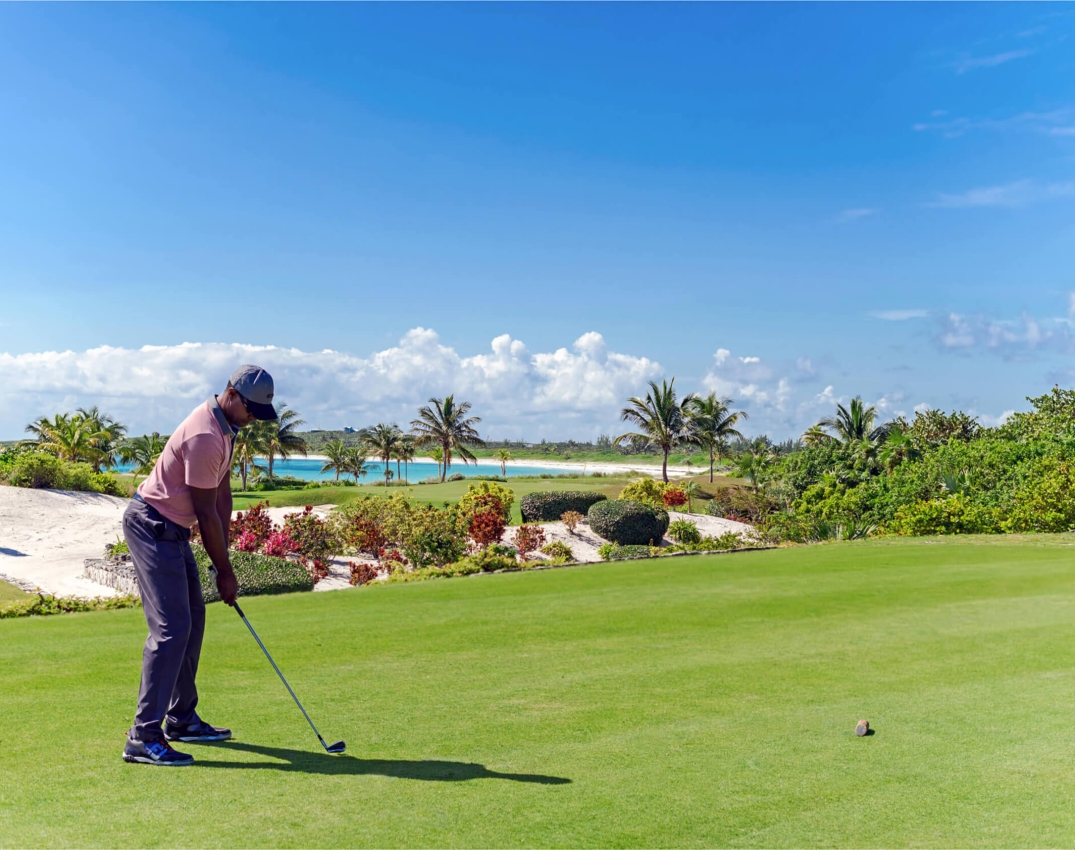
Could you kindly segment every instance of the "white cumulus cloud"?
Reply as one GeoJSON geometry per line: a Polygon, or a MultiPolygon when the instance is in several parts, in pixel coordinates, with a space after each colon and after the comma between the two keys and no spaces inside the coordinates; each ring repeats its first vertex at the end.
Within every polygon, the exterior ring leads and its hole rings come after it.
{"type": "Polygon", "coordinates": [[[394,346],[363,357],[332,350],[309,352],[291,348],[230,343],[190,343],[134,349],[106,346],[83,351],[0,354],[0,432],[13,438],[35,416],[96,404],[128,424],[135,433],[151,430],[170,431],[199,401],[222,389],[236,365],[253,362],[272,372],[276,383],[276,398],[299,410],[311,427],[361,426],[378,421],[409,422],[427,398],[452,393],[471,402],[484,420],[483,432],[516,437],[566,436],[611,427],[625,398],[642,390],[647,381],[662,376],[660,364],[647,358],[609,351],[601,334],[591,332],[579,337],[571,347],[532,354],[524,343],[505,334],[493,340],[487,352],[465,356],[443,343],[433,329],[414,328],[394,346]],[[565,428],[561,417],[581,420],[565,428]]]}

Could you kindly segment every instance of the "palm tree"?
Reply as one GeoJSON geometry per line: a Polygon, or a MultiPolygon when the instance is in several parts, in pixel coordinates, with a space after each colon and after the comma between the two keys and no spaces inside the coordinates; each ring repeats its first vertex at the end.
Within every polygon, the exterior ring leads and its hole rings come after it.
{"type": "Polygon", "coordinates": [[[437,476],[439,477],[441,473],[441,464],[443,460],[443,450],[438,446],[430,449],[429,455],[437,462],[437,476]]]}
{"type": "Polygon", "coordinates": [[[692,396],[688,401],[686,412],[691,440],[709,453],[710,467],[710,483],[714,481],[714,465],[716,456],[726,451],[729,438],[734,437],[742,438],[742,434],[736,429],[737,422],[749,418],[746,412],[729,410],[733,403],[731,399],[719,399],[716,394],[711,392],[707,397],[692,396]]]}
{"type": "Polygon", "coordinates": [[[502,477],[506,477],[506,462],[514,459],[510,452],[506,449],[498,449],[494,454],[495,458],[500,461],[501,471],[502,477]]]}
{"type": "Polygon", "coordinates": [[[326,462],[321,468],[321,473],[335,470],[335,481],[338,482],[341,472],[346,472],[348,448],[341,439],[336,439],[328,441],[324,446],[322,450],[326,458],[326,462]]]}
{"type": "Polygon", "coordinates": [[[368,474],[368,470],[366,466],[366,456],[361,446],[353,446],[346,449],[344,461],[344,472],[353,476],[357,485],[359,477],[364,477],[368,474]]]}
{"type": "Polygon", "coordinates": [[[93,422],[78,414],[66,414],[55,414],[52,420],[42,416],[26,427],[26,431],[35,435],[38,447],[47,452],[54,454],[61,459],[75,462],[96,458],[98,450],[96,445],[108,436],[104,432],[92,430],[93,422]]]}
{"type": "Polygon", "coordinates": [[[759,486],[764,480],[772,465],[775,455],[770,447],[758,439],[750,448],[740,454],[736,460],[735,474],[739,477],[747,479],[751,484],[755,492],[759,491],[759,486]]]}
{"type": "Polygon", "coordinates": [[[121,462],[133,464],[132,474],[145,476],[151,473],[166,444],[166,440],[158,432],[154,432],[150,435],[144,435],[127,440],[117,446],[117,454],[121,462]]]}
{"type": "Polygon", "coordinates": [[[903,429],[896,427],[889,432],[881,449],[880,460],[890,472],[903,462],[916,460],[921,456],[921,452],[917,447],[911,437],[903,429]]]}
{"type": "Polygon", "coordinates": [[[815,424],[805,431],[802,436],[802,442],[807,446],[818,446],[834,438],[824,430],[819,424],[815,424]]]}
{"type": "Polygon", "coordinates": [[[107,414],[101,412],[97,406],[88,409],[80,408],[76,411],[76,417],[81,418],[87,431],[91,433],[90,441],[93,451],[88,459],[92,463],[95,472],[101,472],[102,466],[110,468],[115,465],[117,457],[116,453],[118,445],[126,432],[126,427],[107,414]]]}
{"type": "Polygon", "coordinates": [[[254,466],[255,457],[266,454],[269,429],[264,426],[273,424],[260,421],[256,421],[238,431],[235,437],[232,464],[239,469],[243,490],[247,490],[248,473],[254,466]]]}
{"type": "Polygon", "coordinates": [[[397,461],[402,461],[404,465],[404,474],[403,479],[409,481],[409,462],[413,461],[415,457],[415,442],[414,438],[408,435],[404,435],[399,448],[396,453],[397,461]]]}
{"type": "Polygon", "coordinates": [[[699,497],[703,490],[696,481],[690,480],[681,486],[688,500],[688,513],[693,513],[693,498],[699,497]]]}
{"type": "Polygon", "coordinates": [[[872,406],[866,407],[860,397],[851,400],[849,409],[840,404],[837,405],[836,417],[827,417],[819,421],[815,427],[821,430],[833,432],[836,439],[845,444],[866,440],[872,443],[886,437],[891,425],[874,426],[877,414],[876,408],[872,406]]]}
{"type": "Polygon", "coordinates": [[[687,420],[683,410],[691,404],[694,394],[678,402],[673,380],[664,382],[659,386],[653,381],[649,382],[650,390],[644,399],[633,397],[628,400],[629,406],[621,410],[621,421],[628,421],[638,426],[639,431],[626,433],[616,437],[612,443],[617,446],[626,441],[633,442],[640,438],[661,449],[663,456],[662,474],[664,483],[668,482],[667,466],[669,453],[680,442],[688,438],[687,420]]]}
{"type": "Polygon", "coordinates": [[[480,417],[466,417],[472,406],[467,402],[456,405],[454,395],[449,395],[443,399],[431,398],[428,405],[419,409],[419,418],[411,422],[411,429],[417,438],[416,446],[432,445],[439,446],[443,454],[443,465],[441,471],[441,482],[445,481],[454,453],[466,463],[477,460],[467,447],[471,445],[482,448],[485,444],[474,427],[481,421],[480,417]]]}
{"type": "Polygon", "coordinates": [[[299,418],[300,414],[296,411],[288,408],[286,404],[281,404],[278,410],[278,421],[264,421],[263,426],[265,431],[264,452],[268,459],[268,475],[272,479],[275,456],[279,455],[282,460],[286,460],[293,454],[299,454],[305,457],[308,453],[308,443],[297,431],[299,426],[306,424],[305,420],[299,418]]]}
{"type": "Polygon", "coordinates": [[[365,429],[360,433],[365,447],[384,462],[385,486],[388,486],[390,475],[390,463],[402,441],[403,435],[397,425],[380,423],[371,428],[365,429]]]}

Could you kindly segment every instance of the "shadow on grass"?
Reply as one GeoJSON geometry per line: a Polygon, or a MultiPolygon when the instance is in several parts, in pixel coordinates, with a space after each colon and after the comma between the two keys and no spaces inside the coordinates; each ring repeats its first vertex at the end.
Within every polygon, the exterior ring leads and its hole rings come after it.
{"type": "Polygon", "coordinates": [[[554,785],[568,784],[572,781],[566,778],[534,774],[500,773],[475,763],[433,760],[391,760],[359,759],[346,755],[330,755],[326,753],[270,747],[232,741],[208,747],[247,752],[279,760],[272,762],[241,762],[208,760],[198,756],[194,767],[234,769],[271,770],[327,775],[379,775],[412,780],[452,782],[480,779],[497,779],[521,782],[554,785]]]}

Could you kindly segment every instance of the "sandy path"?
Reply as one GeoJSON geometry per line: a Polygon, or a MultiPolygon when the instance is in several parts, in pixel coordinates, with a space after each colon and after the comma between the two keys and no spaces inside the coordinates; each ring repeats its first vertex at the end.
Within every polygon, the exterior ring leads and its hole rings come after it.
{"type": "MultiPolygon", "coordinates": [[[[601,560],[598,554],[598,548],[608,542],[594,533],[584,520],[576,529],[573,535],[562,522],[541,523],[540,527],[544,531],[546,543],[557,541],[567,544],[571,549],[576,560],[582,562],[596,562],[601,560]]],[[[726,519],[700,514],[670,512],[671,520],[688,520],[695,523],[703,536],[718,536],[727,532],[745,534],[753,529],[750,525],[726,519]]],[[[503,542],[510,545],[517,527],[509,527],[502,538],[503,542]]],[[[662,545],[670,545],[674,542],[666,538],[662,541],[662,545]]],[[[539,552],[533,557],[544,557],[539,552]]]]}
{"type": "Polygon", "coordinates": [[[114,542],[122,534],[121,519],[129,500],[93,493],[28,489],[0,486],[0,573],[35,585],[54,595],[91,597],[116,595],[115,591],[81,577],[84,559],[102,557],[105,544],[114,542]]]}

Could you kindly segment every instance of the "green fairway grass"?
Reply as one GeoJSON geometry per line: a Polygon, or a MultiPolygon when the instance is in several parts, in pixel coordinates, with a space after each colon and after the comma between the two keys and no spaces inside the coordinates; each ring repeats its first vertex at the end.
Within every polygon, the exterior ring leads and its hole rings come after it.
{"type": "Polygon", "coordinates": [[[0,604],[26,599],[28,594],[16,586],[4,581],[0,580],[0,604]]]}
{"type": "MultiPolygon", "coordinates": [[[[303,506],[309,504],[343,504],[354,499],[370,495],[383,496],[386,492],[383,487],[363,485],[355,487],[328,487],[309,490],[289,490],[261,492],[233,492],[234,510],[244,510],[262,501],[268,501],[271,506],[303,506]]],[[[597,477],[587,476],[575,478],[527,479],[510,479],[505,485],[515,493],[515,501],[512,508],[512,523],[521,523],[520,504],[522,497],[530,493],[544,491],[596,491],[614,498],[632,478],[628,477],[597,477]]],[[[462,480],[438,484],[418,485],[387,489],[389,494],[402,493],[413,501],[441,506],[446,502],[457,503],[473,481],[462,480]]]]}
{"type": "Polygon", "coordinates": [[[193,768],[169,769],[124,764],[119,757],[135,701],[145,627],[139,609],[0,622],[0,845],[115,847],[555,846],[559,847],[1072,846],[1075,833],[1075,537],[882,540],[703,557],[671,558],[247,600],[243,607],[328,741],[347,740],[346,756],[326,756],[234,611],[211,604],[199,679],[204,717],[237,731],[233,743],[184,747],[199,760],[193,768]],[[858,719],[868,718],[877,734],[855,738],[858,719]]]}

